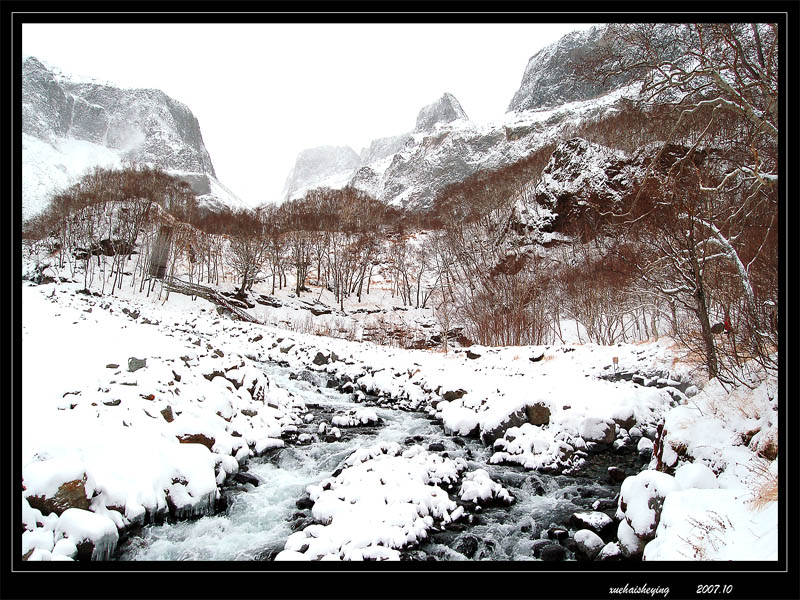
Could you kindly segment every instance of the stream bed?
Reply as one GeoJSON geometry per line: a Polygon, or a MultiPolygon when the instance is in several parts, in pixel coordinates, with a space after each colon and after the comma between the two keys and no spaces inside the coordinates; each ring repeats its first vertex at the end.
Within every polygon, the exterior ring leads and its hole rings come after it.
{"type": "MultiPolygon", "coordinates": [[[[127,534],[115,553],[115,560],[132,561],[148,560],[167,561],[187,560],[246,561],[272,560],[283,548],[289,534],[312,523],[309,509],[301,503],[307,486],[330,476],[354,450],[380,443],[416,444],[449,457],[465,459],[470,470],[482,468],[513,495],[516,501],[509,506],[481,507],[467,506],[470,516],[434,532],[421,544],[402,552],[403,560],[537,560],[543,543],[539,540],[564,536],[572,513],[597,509],[613,517],[619,485],[609,482],[608,466],[620,466],[632,475],[643,467],[634,454],[619,455],[609,452],[589,456],[582,471],[575,475],[549,475],[526,470],[516,465],[488,465],[491,451],[478,440],[445,435],[440,424],[421,413],[373,407],[383,423],[342,429],[341,440],[326,442],[315,437],[310,444],[294,445],[290,440],[285,447],[246,462],[246,473],[259,479],[260,485],[242,484],[225,490],[227,505],[223,512],[193,520],[148,525],[127,534]]],[[[266,363],[262,367],[270,380],[293,394],[303,397],[314,419],[301,427],[299,433],[315,434],[321,421],[329,423],[333,414],[359,406],[347,395],[326,387],[325,375],[307,371],[297,378],[289,369],[266,363]]],[[[564,542],[566,560],[575,559],[574,545],[564,542]]],[[[457,499],[455,488],[449,491],[453,499],[457,499]]]]}

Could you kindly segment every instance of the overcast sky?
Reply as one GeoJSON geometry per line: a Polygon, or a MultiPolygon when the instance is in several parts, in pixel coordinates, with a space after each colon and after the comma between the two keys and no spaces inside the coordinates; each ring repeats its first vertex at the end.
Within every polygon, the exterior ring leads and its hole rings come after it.
{"type": "Polygon", "coordinates": [[[520,83],[527,61],[535,52],[571,31],[588,28],[591,24],[72,24],[24,24],[23,29],[23,55],[32,55],[68,74],[90,77],[127,87],[157,88],[189,106],[198,120],[219,180],[251,206],[278,200],[298,151],[321,145],[349,145],[358,153],[375,138],[399,134],[413,129],[418,111],[447,92],[454,94],[471,120],[480,124],[502,117],[520,83]]]}

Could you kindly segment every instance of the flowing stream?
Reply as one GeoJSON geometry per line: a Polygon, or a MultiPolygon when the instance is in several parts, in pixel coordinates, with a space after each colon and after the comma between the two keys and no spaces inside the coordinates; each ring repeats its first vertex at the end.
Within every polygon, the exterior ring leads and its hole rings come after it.
{"type": "MultiPolygon", "coordinates": [[[[609,507],[604,511],[612,515],[611,501],[620,488],[607,482],[606,467],[626,462],[628,470],[641,468],[633,458],[599,455],[592,458],[579,476],[544,475],[515,466],[486,464],[492,453],[477,440],[448,437],[440,425],[423,414],[375,407],[375,411],[383,421],[382,425],[342,429],[344,440],[332,442],[316,441],[307,445],[286,447],[267,456],[248,461],[248,472],[263,481],[259,486],[248,485],[228,494],[228,509],[215,515],[188,521],[148,525],[128,536],[118,549],[115,558],[119,560],[269,560],[283,548],[295,520],[310,522],[295,503],[304,496],[306,486],[328,477],[354,450],[381,442],[417,443],[426,448],[432,443],[443,443],[445,453],[452,458],[463,457],[471,470],[483,467],[494,480],[503,484],[516,499],[511,506],[487,508],[473,514],[472,523],[453,523],[404,555],[408,560],[534,560],[533,549],[535,539],[547,536],[547,529],[554,526],[562,527],[574,511],[591,510],[592,503],[600,498],[609,507]]],[[[307,432],[315,432],[321,420],[329,422],[333,413],[358,406],[349,397],[325,386],[324,375],[307,372],[300,379],[290,378],[291,370],[264,363],[263,368],[270,380],[304,399],[316,419],[305,426],[307,432]]]]}

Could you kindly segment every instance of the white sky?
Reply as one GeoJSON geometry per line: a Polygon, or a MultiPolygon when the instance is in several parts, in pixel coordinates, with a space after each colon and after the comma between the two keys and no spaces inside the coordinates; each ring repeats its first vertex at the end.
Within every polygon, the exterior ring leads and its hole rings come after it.
{"type": "Polygon", "coordinates": [[[23,24],[23,55],[32,55],[67,74],[89,77],[127,87],[157,88],[190,107],[198,121],[219,180],[251,206],[278,200],[287,176],[300,150],[321,145],[350,145],[357,153],[373,139],[413,130],[418,110],[450,91],[457,98],[472,122],[483,123],[501,118],[519,85],[529,57],[570,31],[588,28],[592,24],[394,24],[23,24]]]}

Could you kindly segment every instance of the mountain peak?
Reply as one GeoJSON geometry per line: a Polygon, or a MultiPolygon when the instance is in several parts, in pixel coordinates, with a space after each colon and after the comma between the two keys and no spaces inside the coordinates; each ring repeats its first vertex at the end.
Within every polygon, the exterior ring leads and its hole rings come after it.
{"type": "Polygon", "coordinates": [[[457,99],[452,94],[445,92],[441,98],[434,102],[422,108],[417,117],[415,131],[422,131],[432,130],[437,123],[448,123],[460,119],[469,119],[457,99]]]}

